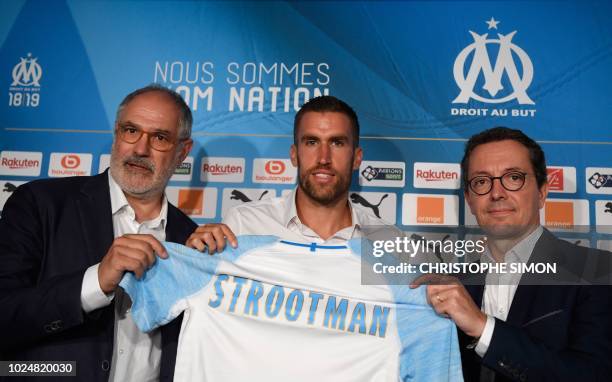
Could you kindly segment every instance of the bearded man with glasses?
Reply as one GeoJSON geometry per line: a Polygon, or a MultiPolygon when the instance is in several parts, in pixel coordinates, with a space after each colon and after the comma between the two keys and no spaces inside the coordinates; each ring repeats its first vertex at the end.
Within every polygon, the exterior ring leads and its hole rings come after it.
{"type": "Polygon", "coordinates": [[[0,220],[0,304],[3,310],[0,320],[0,359],[12,361],[75,361],[76,380],[91,381],[143,381],[172,379],[180,324],[179,318],[159,330],[148,333],[140,332],[131,319],[129,298],[117,286],[125,272],[133,272],[139,277],[160,257],[168,257],[161,241],[184,243],[197,226],[194,222],[166,200],[164,190],[175,169],[186,157],[192,146],[191,134],[192,114],[185,102],[176,92],[157,85],[151,85],[127,95],[117,110],[110,169],[97,176],[36,180],[20,186],[7,201],[0,220]]]}
{"type": "Polygon", "coordinates": [[[517,264],[554,263],[560,266],[558,273],[544,276],[529,272],[504,275],[486,274],[464,286],[458,279],[446,276],[428,275],[420,279],[415,285],[427,283],[428,300],[438,313],[451,317],[459,327],[464,377],[466,381],[587,380],[609,380],[611,369],[612,340],[611,335],[610,253],[581,247],[559,239],[540,225],[539,211],[544,205],[548,190],[545,157],[540,145],[519,130],[498,127],[476,134],[468,140],[461,164],[465,198],[480,227],[487,236],[487,245],[480,262],[517,264]],[[584,271],[594,268],[599,280],[584,271]]]}

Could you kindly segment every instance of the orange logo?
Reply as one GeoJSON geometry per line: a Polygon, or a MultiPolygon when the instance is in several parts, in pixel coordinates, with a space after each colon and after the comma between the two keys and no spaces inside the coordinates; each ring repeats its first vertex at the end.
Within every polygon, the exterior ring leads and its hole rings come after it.
{"type": "Polygon", "coordinates": [[[574,224],[574,207],[572,202],[564,201],[546,201],[545,206],[545,222],[546,226],[556,228],[573,228],[574,224]]]}
{"type": "Polygon", "coordinates": [[[203,207],[204,191],[200,189],[180,189],[178,193],[178,200],[177,207],[187,215],[203,215],[203,207]]]}
{"type": "Polygon", "coordinates": [[[285,170],[285,166],[284,162],[275,160],[271,160],[267,162],[266,161],[265,168],[266,173],[273,175],[277,175],[283,173],[285,170]]]}
{"type": "Polygon", "coordinates": [[[434,197],[417,197],[417,223],[442,224],[444,223],[444,198],[434,197]]]}
{"type": "Polygon", "coordinates": [[[63,167],[67,169],[72,169],[77,168],[80,164],[80,160],[79,156],[75,155],[66,155],[62,157],[61,162],[62,167],[63,167]]]}
{"type": "Polygon", "coordinates": [[[548,181],[549,191],[563,191],[564,187],[563,168],[547,168],[547,175],[548,181]]]}

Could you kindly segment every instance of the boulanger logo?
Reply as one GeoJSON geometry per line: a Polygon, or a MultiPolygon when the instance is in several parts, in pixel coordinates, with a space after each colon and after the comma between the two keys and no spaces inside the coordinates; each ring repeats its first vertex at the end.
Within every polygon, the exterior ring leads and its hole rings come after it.
{"type": "Polygon", "coordinates": [[[265,163],[265,170],[267,174],[273,175],[277,175],[281,174],[285,171],[286,167],[284,162],[277,160],[271,160],[265,163]]]}
{"type": "MultiPolygon", "coordinates": [[[[471,99],[487,104],[501,104],[516,100],[519,105],[534,105],[535,103],[529,96],[527,91],[532,82],[534,75],[534,67],[529,55],[513,41],[517,33],[516,29],[508,34],[496,33],[497,37],[489,36],[489,32],[481,34],[469,30],[473,42],[464,48],[456,57],[453,68],[453,73],[455,81],[460,90],[459,95],[451,102],[455,104],[468,104],[471,99]],[[492,58],[489,54],[490,51],[497,51],[497,56],[492,58]]],[[[469,109],[453,108],[450,113],[456,115],[527,116],[533,117],[536,110],[515,109],[511,110],[503,109],[469,109]]],[[[493,29],[497,30],[499,22],[492,17],[487,23],[489,30],[493,29]]]]}
{"type": "Polygon", "coordinates": [[[20,57],[18,63],[12,68],[12,82],[9,88],[9,106],[14,107],[37,107],[40,102],[40,84],[42,77],[43,71],[41,66],[38,62],[38,58],[32,56],[29,52],[26,57],[20,57]]]}
{"type": "Polygon", "coordinates": [[[290,160],[286,159],[276,159],[256,158],[253,162],[253,172],[252,179],[253,183],[291,184],[295,183],[297,174],[297,169],[292,165],[290,160]]]}
{"type": "Polygon", "coordinates": [[[64,155],[61,159],[61,164],[63,168],[68,169],[73,169],[79,166],[81,161],[80,162],[80,158],[76,155],[72,155],[70,154],[68,155],[64,155]]]}
{"type": "Polygon", "coordinates": [[[382,187],[398,187],[403,188],[405,184],[405,162],[379,161],[363,161],[360,166],[359,173],[359,183],[361,186],[382,187]]]}
{"type": "Polygon", "coordinates": [[[91,175],[92,154],[76,153],[52,153],[50,157],[50,162],[48,172],[48,177],[86,176],[91,175]]]}
{"type": "Polygon", "coordinates": [[[601,168],[587,167],[586,170],[586,187],[587,193],[598,194],[612,194],[612,168],[601,168]]]}
{"type": "Polygon", "coordinates": [[[439,163],[415,162],[414,167],[414,171],[413,184],[415,188],[451,189],[460,189],[461,170],[459,164],[451,163],[439,163]]]}
{"type": "Polygon", "coordinates": [[[0,175],[19,176],[39,176],[41,171],[42,157],[42,152],[32,152],[10,151],[2,151],[0,154],[0,175]]]}
{"type": "Polygon", "coordinates": [[[245,163],[245,158],[221,157],[203,157],[202,162],[200,176],[200,180],[203,182],[216,182],[241,183],[244,181],[245,163]]]}

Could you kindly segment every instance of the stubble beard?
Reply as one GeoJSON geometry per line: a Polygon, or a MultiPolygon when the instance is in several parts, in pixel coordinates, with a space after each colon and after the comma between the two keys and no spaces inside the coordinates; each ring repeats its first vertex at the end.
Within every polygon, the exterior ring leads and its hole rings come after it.
{"type": "Polygon", "coordinates": [[[302,190],[310,199],[323,206],[328,206],[333,204],[346,197],[347,194],[350,187],[350,172],[348,176],[339,173],[327,166],[318,166],[302,172],[298,162],[298,173],[299,185],[302,190]],[[319,186],[314,184],[311,179],[311,174],[317,170],[324,168],[333,171],[334,171],[334,177],[337,181],[332,184],[327,186],[319,186]]]}

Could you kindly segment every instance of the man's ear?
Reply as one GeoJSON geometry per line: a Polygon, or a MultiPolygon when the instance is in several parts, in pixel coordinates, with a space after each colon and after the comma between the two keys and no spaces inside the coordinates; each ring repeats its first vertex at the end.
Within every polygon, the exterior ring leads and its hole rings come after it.
{"type": "Polygon", "coordinates": [[[359,169],[363,159],[363,151],[361,147],[356,147],[355,150],[353,158],[353,170],[355,170],[359,169]]]}
{"type": "Polygon", "coordinates": [[[294,167],[298,167],[297,148],[298,147],[294,144],[292,144],[290,148],[290,157],[292,164],[294,167]]]}

